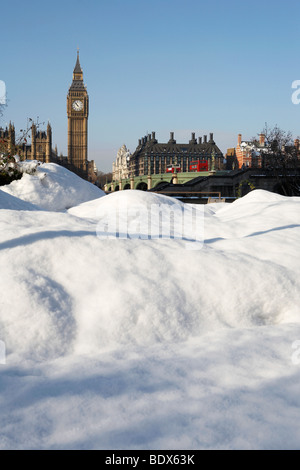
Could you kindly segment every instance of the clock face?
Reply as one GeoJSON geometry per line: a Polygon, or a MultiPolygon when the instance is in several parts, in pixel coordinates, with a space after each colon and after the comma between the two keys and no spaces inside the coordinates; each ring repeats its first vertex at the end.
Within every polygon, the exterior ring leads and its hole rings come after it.
{"type": "Polygon", "coordinates": [[[72,106],[73,110],[78,111],[82,111],[83,107],[83,102],[79,100],[77,100],[73,102],[72,106]]]}

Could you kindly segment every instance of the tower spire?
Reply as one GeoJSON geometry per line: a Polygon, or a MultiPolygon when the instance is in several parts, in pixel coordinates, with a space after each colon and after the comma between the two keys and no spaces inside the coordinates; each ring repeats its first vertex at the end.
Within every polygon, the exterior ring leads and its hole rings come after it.
{"type": "Polygon", "coordinates": [[[79,59],[79,48],[77,48],[77,60],[75,65],[74,72],[72,73],[77,74],[82,74],[82,71],[79,59]]]}
{"type": "Polygon", "coordinates": [[[87,137],[88,133],[88,125],[89,99],[87,91],[83,81],[83,74],[79,59],[79,50],[77,47],[77,58],[75,67],[73,73],[73,80],[68,92],[67,101],[68,131],[68,162],[73,165],[82,177],[86,178],[88,168],[87,164],[88,158],[87,147],[88,141],[87,137]]]}
{"type": "Polygon", "coordinates": [[[73,80],[71,85],[70,90],[85,90],[85,86],[83,80],[83,72],[80,64],[79,57],[79,48],[77,48],[77,58],[75,66],[73,72],[73,80]]]}

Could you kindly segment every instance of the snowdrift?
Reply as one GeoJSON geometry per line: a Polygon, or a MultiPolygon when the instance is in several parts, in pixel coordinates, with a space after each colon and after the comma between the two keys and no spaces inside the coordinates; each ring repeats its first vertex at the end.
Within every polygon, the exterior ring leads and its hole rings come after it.
{"type": "Polygon", "coordinates": [[[19,210],[31,211],[34,210],[39,210],[41,209],[37,206],[29,202],[27,202],[21,199],[11,195],[0,189],[0,209],[19,210]]]}
{"type": "MultiPolygon", "coordinates": [[[[202,242],[192,251],[185,240],[193,235],[190,219],[186,219],[185,238],[159,238],[159,226],[154,224],[155,238],[139,239],[130,232],[128,238],[105,237],[98,227],[105,227],[108,215],[116,215],[123,221],[130,215],[131,227],[137,227],[153,206],[161,205],[161,222],[166,226],[170,218],[170,207],[183,212],[184,205],[167,197],[136,191],[123,191],[99,198],[97,194],[89,201],[63,212],[57,212],[59,205],[54,192],[49,204],[55,211],[41,210],[30,203],[0,191],[0,256],[1,274],[0,339],[6,345],[6,365],[0,364],[2,397],[0,405],[1,422],[0,449],[300,449],[299,413],[300,315],[300,265],[299,260],[300,198],[286,198],[263,191],[255,191],[234,203],[189,207],[203,218],[202,242]]],[[[40,180],[29,179],[29,199],[40,203],[47,192],[40,180]]],[[[77,181],[71,193],[78,189],[77,181]]]]}
{"type": "Polygon", "coordinates": [[[133,212],[138,211],[145,213],[151,209],[151,206],[163,205],[164,206],[177,207],[181,209],[185,206],[181,202],[166,196],[157,194],[151,194],[147,192],[138,190],[127,190],[125,191],[120,191],[108,194],[105,198],[86,202],[71,208],[68,212],[73,215],[84,218],[90,218],[99,220],[102,214],[106,212],[109,213],[119,211],[128,211],[129,209],[133,212]]]}
{"type": "Polygon", "coordinates": [[[79,177],[62,166],[52,163],[46,164],[38,162],[27,161],[19,164],[24,166],[24,170],[28,171],[37,170],[31,174],[25,172],[20,180],[13,181],[11,184],[1,187],[1,190],[11,195],[23,200],[34,204],[45,210],[54,211],[61,211],[77,205],[83,202],[103,196],[105,193],[97,187],[79,177]]]}
{"type": "MultiPolygon", "coordinates": [[[[248,328],[261,325],[273,325],[300,321],[299,251],[300,203],[297,198],[275,198],[265,193],[254,194],[215,212],[205,205],[204,240],[198,250],[188,250],[184,239],[110,239],[99,237],[97,215],[128,207],[139,208],[139,212],[146,213],[153,204],[162,203],[163,211],[167,211],[169,205],[184,206],[170,198],[137,191],[123,191],[89,202],[69,210],[69,214],[36,212],[18,214],[17,221],[14,211],[7,211],[0,216],[4,229],[0,245],[2,262],[4,267],[3,288],[6,293],[11,285],[18,285],[18,298],[3,297],[0,331],[10,351],[31,358],[53,358],[72,353],[95,353],[124,345],[151,345],[163,342],[181,341],[221,328],[229,327],[248,328]]],[[[203,206],[194,209],[203,211],[203,206]]]]}

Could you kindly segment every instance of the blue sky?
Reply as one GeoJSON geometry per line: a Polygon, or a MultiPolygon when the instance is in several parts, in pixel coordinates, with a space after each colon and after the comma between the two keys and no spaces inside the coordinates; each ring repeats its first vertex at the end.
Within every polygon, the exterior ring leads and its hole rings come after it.
{"type": "Polygon", "coordinates": [[[67,131],[66,98],[76,60],[76,49],[80,47],[80,59],[90,99],[89,134],[89,159],[95,159],[98,169],[109,172],[118,149],[125,143],[133,153],[141,136],[154,131],[160,142],[167,141],[172,130],[178,142],[187,142],[192,131],[198,136],[213,132],[216,142],[223,152],[237,143],[237,133],[242,133],[244,138],[250,138],[259,133],[267,122],[270,127],[276,124],[296,137],[300,134],[300,107],[291,103],[292,82],[300,79],[299,1],[254,0],[250,1],[141,0],[66,0],[47,2],[34,1],[24,2],[19,0],[2,5],[1,58],[0,79],[6,82],[8,103],[1,125],[13,121],[17,130],[25,127],[28,117],[51,123],[53,128],[53,146],[57,144],[59,153],[67,154],[67,131]]]}

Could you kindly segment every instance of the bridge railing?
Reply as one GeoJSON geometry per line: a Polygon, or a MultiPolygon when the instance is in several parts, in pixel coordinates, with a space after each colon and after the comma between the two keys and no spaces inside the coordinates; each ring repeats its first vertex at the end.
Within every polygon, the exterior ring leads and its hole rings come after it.
{"type": "Polygon", "coordinates": [[[225,202],[226,198],[222,198],[221,193],[222,192],[192,191],[158,191],[153,191],[152,189],[151,193],[161,194],[178,198],[185,199],[193,199],[202,200],[207,199],[207,202],[210,203],[218,201],[219,202],[225,202]],[[204,195],[206,196],[201,196],[204,195]]]}

